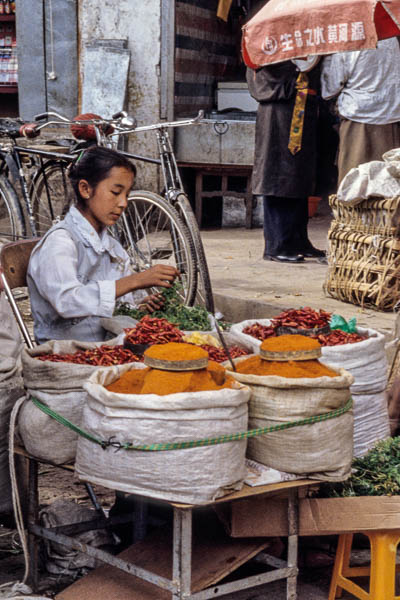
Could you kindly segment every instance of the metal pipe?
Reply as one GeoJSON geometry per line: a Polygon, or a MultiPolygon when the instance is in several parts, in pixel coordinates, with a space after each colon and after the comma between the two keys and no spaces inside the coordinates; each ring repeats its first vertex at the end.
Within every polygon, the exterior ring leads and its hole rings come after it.
{"type": "Polygon", "coordinates": [[[140,567],[127,562],[104,551],[93,547],[88,544],[84,544],[73,538],[60,534],[55,533],[48,529],[37,525],[32,525],[29,529],[29,531],[39,537],[50,540],[72,549],[77,550],[95,558],[105,563],[120,569],[125,572],[151,583],[163,589],[173,592],[176,588],[171,581],[165,578],[140,567]]]}
{"type": "Polygon", "coordinates": [[[5,293],[17,322],[26,344],[29,349],[34,349],[34,343],[33,343],[28,330],[23,320],[9,285],[3,271],[2,271],[0,267],[0,276],[2,285],[4,288],[5,293]]]}

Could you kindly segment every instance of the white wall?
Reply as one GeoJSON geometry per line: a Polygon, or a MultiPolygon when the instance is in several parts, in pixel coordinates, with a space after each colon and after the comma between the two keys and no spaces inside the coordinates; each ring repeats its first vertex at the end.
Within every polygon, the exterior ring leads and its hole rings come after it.
{"type": "MultiPolygon", "coordinates": [[[[78,20],[79,24],[80,68],[81,85],[85,74],[85,45],[98,39],[128,39],[128,47],[131,53],[130,69],[128,78],[127,111],[136,118],[139,126],[160,121],[160,40],[161,0],[87,0],[79,2],[78,20]]],[[[128,150],[140,154],[157,157],[155,134],[150,132],[130,136],[128,150]]],[[[138,172],[137,187],[158,191],[158,168],[137,162],[138,172]]]]}

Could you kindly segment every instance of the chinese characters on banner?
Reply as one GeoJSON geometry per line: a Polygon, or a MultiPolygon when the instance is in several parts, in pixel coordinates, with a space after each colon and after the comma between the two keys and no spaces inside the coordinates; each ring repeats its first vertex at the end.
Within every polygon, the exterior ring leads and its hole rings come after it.
{"type": "Polygon", "coordinates": [[[264,54],[271,56],[278,52],[290,52],[296,49],[304,48],[309,53],[311,47],[316,54],[318,51],[318,47],[322,45],[361,41],[366,39],[364,24],[362,20],[356,22],[346,23],[330,24],[325,27],[318,27],[301,30],[296,30],[292,33],[287,32],[280,34],[279,39],[270,36],[266,36],[262,43],[261,49],[264,54]]]}

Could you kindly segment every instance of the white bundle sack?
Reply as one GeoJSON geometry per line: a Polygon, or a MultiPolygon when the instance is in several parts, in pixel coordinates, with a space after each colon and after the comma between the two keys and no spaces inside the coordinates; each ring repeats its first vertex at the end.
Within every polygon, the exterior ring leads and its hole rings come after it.
{"type": "Polygon", "coordinates": [[[10,415],[16,401],[25,395],[19,362],[17,359],[9,357],[0,357],[0,513],[12,511],[11,487],[9,471],[8,439],[9,435],[9,425],[10,415]]]}
{"type": "MultiPolygon", "coordinates": [[[[40,410],[29,398],[33,396],[53,410],[78,426],[81,424],[82,413],[86,398],[86,392],[83,388],[83,384],[98,367],[64,362],[40,361],[36,357],[41,354],[68,354],[101,346],[102,342],[91,343],[74,341],[50,341],[31,349],[25,349],[22,354],[23,376],[29,397],[21,408],[18,420],[18,430],[27,451],[35,457],[53,462],[57,465],[73,461],[75,457],[77,440],[77,434],[40,410]]],[[[107,342],[107,346],[119,344],[119,338],[107,342]]]]}
{"type": "Polygon", "coordinates": [[[390,437],[390,424],[388,416],[388,406],[385,391],[372,394],[353,394],[354,424],[354,457],[360,457],[367,453],[378,441],[390,437]]]}
{"type": "Polygon", "coordinates": [[[332,366],[344,368],[352,374],[354,378],[354,382],[351,388],[351,394],[371,394],[375,392],[382,392],[387,386],[387,373],[388,367],[385,349],[385,336],[374,329],[357,328],[357,333],[369,336],[366,340],[352,344],[348,344],[322,347],[322,356],[320,360],[325,364],[332,366]]]}
{"type": "Polygon", "coordinates": [[[243,333],[243,329],[256,323],[258,323],[264,326],[270,326],[272,322],[268,319],[250,319],[235,324],[231,326],[230,333],[243,342],[246,346],[251,348],[254,353],[258,353],[261,343],[261,341],[250,335],[243,333]]]}
{"type": "MultiPolygon", "coordinates": [[[[137,365],[125,365],[106,370],[98,369],[84,386],[88,393],[88,399],[84,410],[82,426],[85,431],[99,439],[106,441],[110,439],[137,445],[171,442],[193,441],[241,432],[247,430],[250,389],[235,382],[235,389],[226,388],[218,391],[189,392],[159,396],[155,394],[122,394],[109,391],[104,387],[117,379],[128,370],[137,368],[137,365]]],[[[99,445],[83,437],[79,437],[75,469],[81,479],[121,491],[178,502],[202,504],[241,488],[246,474],[245,462],[246,440],[237,441],[200,447],[162,451],[139,451],[122,449],[116,452],[114,447],[103,448],[99,445]]]]}
{"type": "Polygon", "coordinates": [[[322,348],[321,362],[336,367],[343,367],[353,375],[354,381],[350,389],[353,398],[354,408],[354,456],[358,457],[364,455],[378,440],[390,437],[390,426],[387,402],[384,397],[384,391],[387,387],[388,369],[385,347],[385,339],[384,335],[372,329],[357,328],[357,333],[368,336],[367,340],[353,344],[347,344],[322,348]]]}
{"type": "MultiPolygon", "coordinates": [[[[249,439],[247,457],[277,470],[304,476],[313,479],[329,481],[340,481],[349,477],[353,455],[353,412],[351,408],[339,416],[323,421],[272,432],[249,439]]],[[[249,429],[264,428],[322,415],[345,407],[350,397],[350,386],[353,381],[352,375],[343,369],[337,369],[338,377],[300,378],[293,379],[277,376],[260,376],[232,372],[233,376],[239,381],[249,386],[252,392],[249,407],[249,429]]],[[[244,359],[239,358],[236,362],[244,359]]]]}

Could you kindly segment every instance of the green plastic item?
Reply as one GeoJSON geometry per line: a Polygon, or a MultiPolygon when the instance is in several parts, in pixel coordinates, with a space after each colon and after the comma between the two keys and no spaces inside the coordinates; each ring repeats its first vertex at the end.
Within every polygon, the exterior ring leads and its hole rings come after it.
{"type": "Polygon", "coordinates": [[[331,329],[332,330],[339,329],[347,333],[356,333],[356,318],[354,317],[346,321],[343,316],[337,315],[333,315],[329,324],[331,329]]]}

